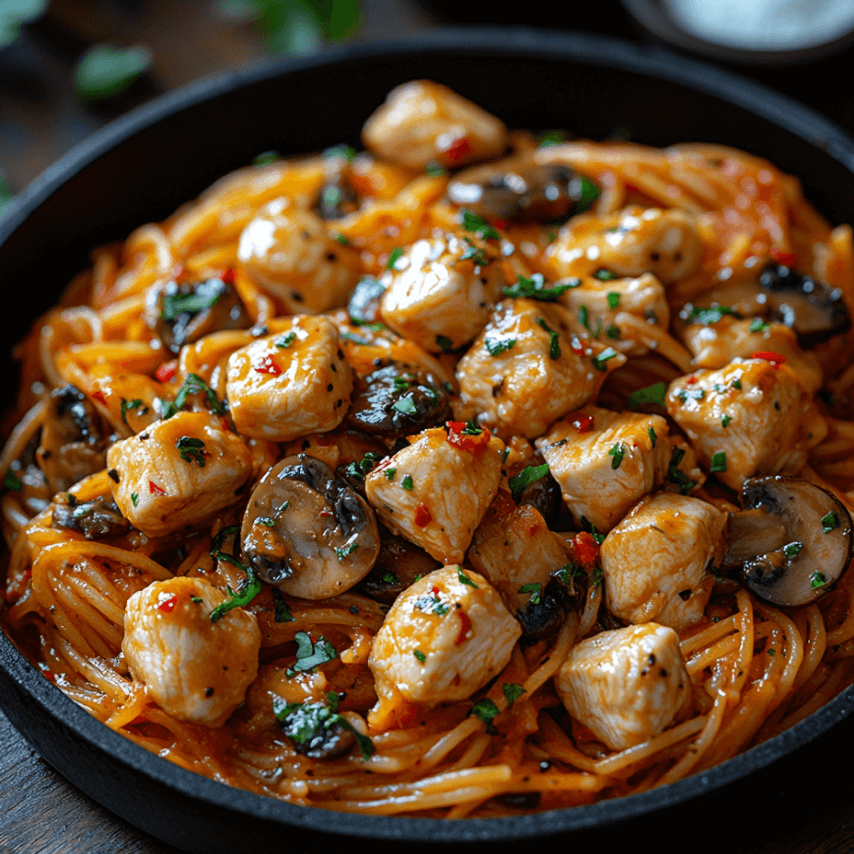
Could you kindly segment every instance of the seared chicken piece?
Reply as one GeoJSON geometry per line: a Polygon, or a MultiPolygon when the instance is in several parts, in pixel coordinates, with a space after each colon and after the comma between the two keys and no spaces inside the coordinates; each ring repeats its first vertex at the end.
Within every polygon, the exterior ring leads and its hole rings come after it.
{"type": "Polygon", "coordinates": [[[498,490],[501,474],[503,443],[483,430],[476,436],[465,435],[453,429],[433,428],[418,434],[414,442],[383,462],[365,477],[367,496],[379,519],[393,532],[421,547],[436,559],[445,563],[462,562],[474,532],[498,490]]]}
{"type": "Polygon", "coordinates": [[[575,646],[555,678],[557,690],[566,708],[574,718],[589,728],[605,745],[614,750],[622,750],[642,743],[658,735],[671,725],[689,701],[691,684],[680,649],[678,636],[672,629],[653,623],[604,632],[582,641],[575,646]]]}
{"type": "Polygon", "coordinates": [[[572,219],[561,229],[556,239],[547,249],[546,258],[555,278],[591,276],[602,270],[619,277],[634,277],[651,272],[663,283],[670,284],[687,276],[698,267],[701,255],[701,243],[697,223],[693,215],[678,209],[643,208],[635,205],[608,216],[583,215],[572,219]]]}
{"type": "Polygon", "coordinates": [[[205,413],[180,412],[169,419],[155,423],[140,434],[113,444],[107,453],[107,468],[116,471],[110,482],[114,501],[123,515],[136,528],[151,537],[162,536],[196,524],[237,501],[252,468],[252,454],[240,437],[222,427],[219,420],[205,413]]]}
{"type": "Polygon", "coordinates": [[[419,240],[405,251],[396,261],[389,277],[390,281],[381,299],[382,320],[394,331],[431,352],[455,349],[471,341],[483,328],[495,303],[500,297],[502,289],[507,283],[496,251],[484,241],[477,245],[464,237],[446,233],[443,237],[419,240]]]}
{"type": "Polygon", "coordinates": [[[823,373],[815,353],[800,349],[795,331],[781,323],[765,323],[755,318],[738,319],[725,314],[717,322],[709,324],[691,323],[682,331],[682,339],[694,358],[693,363],[699,368],[723,368],[737,357],[748,358],[758,351],[771,351],[784,356],[788,365],[792,368],[804,390],[811,394],[817,393],[823,382],[823,373]]]}
{"type": "Polygon", "coordinates": [[[164,711],[181,721],[213,727],[221,727],[243,700],[246,690],[257,674],[261,636],[256,617],[240,608],[233,608],[213,622],[210,614],[226,600],[224,594],[202,578],[177,577],[153,583],[130,597],[126,606],[124,639],[122,648],[131,673],[136,680],[145,683],[148,692],[164,711]]]}
{"type": "Polygon", "coordinates": [[[774,360],[737,358],[720,370],[702,370],[676,380],[670,385],[667,396],[668,412],[686,433],[702,462],[727,485],[738,491],[747,478],[760,474],[798,474],[806,463],[808,451],[825,437],[828,428],[808,394],[804,392],[796,374],[788,365],[774,360]]]}
{"type": "Polygon", "coordinates": [[[615,412],[592,406],[587,406],[567,416],[536,442],[560,487],[564,501],[579,523],[585,520],[602,532],[610,530],[639,499],[663,483],[668,470],[671,452],[667,422],[660,416],[629,412],[615,412]]]}
{"type": "Polygon", "coordinates": [[[514,435],[532,438],[541,435],[554,420],[596,398],[608,373],[626,362],[624,356],[596,341],[573,334],[569,315],[562,306],[528,299],[509,299],[501,302],[491,316],[488,324],[457,365],[457,376],[460,387],[460,398],[455,410],[456,416],[476,416],[479,422],[508,439],[514,435]]]}
{"type": "Polygon", "coordinates": [[[663,284],[652,273],[646,273],[636,278],[621,278],[605,281],[587,277],[578,287],[569,289],[561,296],[561,301],[567,308],[592,335],[623,353],[630,355],[641,355],[649,351],[646,346],[622,337],[623,318],[626,313],[640,318],[646,323],[660,325],[662,329],[667,329],[670,321],[670,311],[663,284]]]}
{"type": "Polygon", "coordinates": [[[238,257],[244,271],[283,308],[289,313],[304,312],[320,312],[346,304],[348,295],[360,277],[361,269],[358,253],[336,241],[333,232],[316,213],[293,205],[283,198],[268,204],[250,221],[241,234],[238,250],[238,257]]]}
{"type": "Polygon", "coordinates": [[[389,93],[385,103],[376,110],[364,125],[362,139],[367,149],[379,157],[421,171],[433,162],[450,167],[458,167],[472,161],[497,157],[503,153],[508,143],[508,133],[503,123],[480,107],[444,86],[427,80],[417,80],[398,86],[389,93]]]}
{"type": "Polygon", "coordinates": [[[396,600],[374,640],[368,663],[375,679],[380,705],[396,691],[408,701],[428,706],[465,699],[481,688],[508,664],[514,645],[521,634],[521,628],[505,607],[498,593],[482,575],[453,564],[431,572],[404,591],[396,600]]]}
{"type": "Polygon", "coordinates": [[[327,317],[297,315],[276,334],[260,338],[229,356],[227,371],[227,395],[234,423],[240,433],[255,438],[284,442],[315,432],[325,432],[336,428],[346,415],[352,389],[352,373],[340,346],[337,328],[327,317]]]}
{"type": "Polygon", "coordinates": [[[600,548],[600,558],[604,577],[606,601],[612,613],[626,622],[636,624],[654,621],[679,631],[701,619],[715,580],[706,570],[711,565],[719,565],[727,548],[723,533],[727,518],[726,514],[698,498],[671,493],[659,493],[640,502],[606,537],[600,548]]]}

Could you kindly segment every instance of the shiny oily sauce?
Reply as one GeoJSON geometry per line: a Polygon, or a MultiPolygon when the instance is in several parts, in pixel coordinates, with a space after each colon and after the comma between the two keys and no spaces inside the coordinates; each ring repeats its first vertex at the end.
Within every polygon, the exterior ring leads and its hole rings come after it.
{"type": "Polygon", "coordinates": [[[415,80],[392,91],[364,125],[361,153],[343,145],[298,160],[271,156],[229,175],[163,223],[143,225],[121,244],[103,248],[17,350],[23,369],[15,426],[2,454],[6,581],[2,618],[7,632],[44,677],[108,726],[149,750],[208,777],[300,805],[385,815],[491,816],[580,805],[673,782],[729,758],[806,717],[851,682],[854,645],[850,510],[854,485],[850,311],[854,292],[851,228],[828,225],[803,197],[797,182],[766,160],[718,145],[678,145],[661,150],[516,130],[444,86],[415,80]]]}

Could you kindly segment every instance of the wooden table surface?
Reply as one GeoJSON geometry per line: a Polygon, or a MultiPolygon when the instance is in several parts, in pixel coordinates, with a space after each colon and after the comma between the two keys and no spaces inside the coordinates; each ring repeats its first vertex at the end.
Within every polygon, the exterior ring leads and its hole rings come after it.
{"type": "MultiPolygon", "coordinates": [[[[606,852],[651,843],[660,851],[721,851],[733,854],[836,854],[854,851],[854,790],[848,782],[847,767],[854,755],[854,720],[849,719],[807,748],[755,776],[646,821],[574,835],[571,846],[606,852]]],[[[138,854],[166,854],[177,851],[105,810],[50,769],[0,712],[0,854],[112,854],[122,850],[138,854]]],[[[61,75],[69,66],[68,57],[51,48],[43,32],[0,57],[0,78],[13,85],[0,90],[0,163],[16,192],[69,147],[113,116],[116,108],[88,111],[75,102],[61,75]],[[45,89],[28,100],[26,80],[15,76],[14,62],[36,62],[43,75],[38,85],[45,89]]],[[[854,132],[854,101],[848,94],[854,53],[850,51],[811,66],[780,69],[737,69],[816,108],[854,132]],[[845,97],[838,96],[837,85],[845,87],[845,97]]],[[[483,22],[500,14],[480,4],[378,0],[365,0],[365,24],[359,39],[374,39],[452,21],[483,22]]],[[[208,32],[208,38],[182,43],[177,56],[156,66],[163,89],[168,89],[229,64],[237,64],[261,55],[257,43],[245,31],[225,35],[208,32]]],[[[514,10],[512,21],[541,26],[553,25],[614,35],[636,40],[641,38],[617,0],[602,0],[581,12],[571,3],[555,18],[549,19],[540,6],[514,10]]],[[[219,26],[199,11],[214,4],[191,0],[177,4],[150,0],[123,5],[149,17],[133,22],[139,40],[174,39],[182,26],[219,26]],[[165,31],[156,17],[167,9],[174,25],[165,31]]],[[[54,0],[57,10],[73,21],[85,4],[80,0],[54,0]]],[[[95,16],[82,28],[95,40],[110,22],[95,16]]],[[[491,854],[503,849],[518,852],[522,843],[489,846],[491,854]]],[[[103,11],[104,1],[87,4],[103,11]]]]}

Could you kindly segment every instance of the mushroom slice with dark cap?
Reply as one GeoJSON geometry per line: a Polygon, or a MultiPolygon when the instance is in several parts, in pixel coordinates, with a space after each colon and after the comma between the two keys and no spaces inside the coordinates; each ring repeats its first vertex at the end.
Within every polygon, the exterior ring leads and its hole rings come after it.
{"type": "Polygon", "coordinates": [[[315,600],[330,598],[346,591],[360,581],[370,570],[377,558],[380,544],[377,523],[373,511],[361,496],[323,462],[304,453],[286,458],[266,473],[252,494],[241,526],[241,539],[244,556],[261,578],[292,596],[315,600]]]}
{"type": "Polygon", "coordinates": [[[748,479],[743,486],[741,495],[742,511],[730,514],[726,534],[729,546],[722,564],[726,567],[739,567],[744,584],[759,597],[778,606],[791,607],[808,604],[821,597],[846,569],[852,554],[852,520],[844,505],[829,492],[807,481],[791,477],[771,476],[748,479]]]}
{"type": "Polygon", "coordinates": [[[565,216],[575,211],[580,202],[584,203],[585,187],[581,180],[569,166],[558,164],[537,164],[527,156],[518,156],[498,162],[470,168],[459,173],[448,185],[448,198],[456,204],[471,210],[487,220],[505,220],[542,222],[565,216]]]}
{"type": "Polygon", "coordinates": [[[803,346],[812,346],[850,328],[851,320],[841,289],[832,287],[784,265],[771,263],[764,268],[760,276],[759,283],[766,297],[773,318],[792,328],[803,346]]]}
{"type": "Polygon", "coordinates": [[[64,501],[62,496],[57,497],[53,513],[52,524],[53,528],[64,528],[79,532],[88,540],[106,540],[127,534],[131,528],[129,521],[122,516],[115,503],[102,497],[97,497],[91,501],[83,503],[78,502],[72,493],[68,493],[64,501]]]}
{"type": "Polygon", "coordinates": [[[381,544],[378,558],[372,569],[359,586],[359,590],[375,600],[389,604],[393,603],[399,594],[419,578],[441,567],[441,563],[430,556],[424,550],[402,538],[392,534],[383,525],[379,526],[381,544]]]}
{"type": "Polygon", "coordinates": [[[182,346],[193,342],[215,331],[248,327],[250,322],[232,282],[232,275],[226,272],[222,278],[214,277],[198,282],[179,282],[171,280],[159,286],[155,286],[148,292],[146,310],[146,321],[172,353],[178,354],[182,346]]]}

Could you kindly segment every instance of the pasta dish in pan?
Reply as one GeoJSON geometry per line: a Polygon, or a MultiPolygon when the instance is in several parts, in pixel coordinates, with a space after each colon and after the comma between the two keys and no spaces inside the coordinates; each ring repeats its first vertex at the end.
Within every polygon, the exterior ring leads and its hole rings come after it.
{"type": "Polygon", "coordinates": [[[414,81],[393,91],[364,125],[361,152],[341,144],[313,157],[282,158],[272,153],[224,178],[162,223],[142,225],[123,242],[103,247],[17,349],[23,376],[2,461],[6,565],[2,625],[24,655],[58,688],[110,728],[172,762],[221,782],[300,805],[375,814],[460,818],[563,808],[647,790],[714,766],[804,719],[851,683],[854,664],[854,581],[850,573],[854,476],[854,343],[850,332],[854,282],[851,227],[829,225],[804,198],[798,182],[765,159],[718,145],[681,144],[660,150],[629,142],[591,142],[552,132],[509,131],[500,120],[436,82],[414,81]]]}

